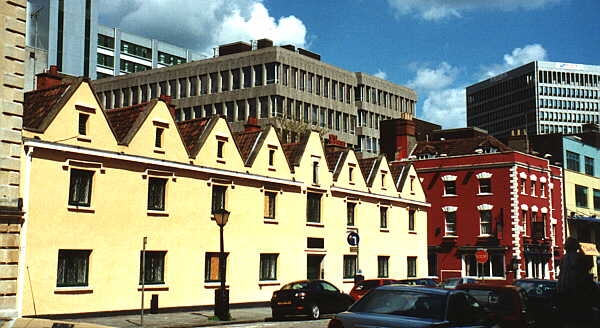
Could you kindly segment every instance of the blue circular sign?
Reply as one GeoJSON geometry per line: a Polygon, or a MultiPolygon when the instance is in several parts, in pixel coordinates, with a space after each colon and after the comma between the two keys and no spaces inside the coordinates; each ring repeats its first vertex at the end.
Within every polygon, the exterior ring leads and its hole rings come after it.
{"type": "Polygon", "coordinates": [[[358,246],[360,239],[359,234],[356,232],[350,232],[348,235],[347,240],[348,244],[352,246],[358,246]]]}

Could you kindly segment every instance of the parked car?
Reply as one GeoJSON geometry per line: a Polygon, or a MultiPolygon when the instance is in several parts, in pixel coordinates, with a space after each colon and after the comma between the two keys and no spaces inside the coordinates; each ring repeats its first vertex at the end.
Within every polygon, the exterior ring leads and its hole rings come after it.
{"type": "Polygon", "coordinates": [[[328,313],[336,313],[345,311],[355,300],[349,295],[342,292],[332,284],[323,280],[302,280],[289,283],[285,285],[279,290],[274,292],[270,304],[272,311],[272,316],[275,320],[280,319],[287,315],[308,315],[314,319],[319,318],[321,314],[328,313]]]}
{"type": "Polygon", "coordinates": [[[490,321],[482,305],[464,291],[435,288],[395,285],[389,285],[374,289],[355,303],[346,311],[335,315],[328,324],[328,328],[382,327],[443,327],[447,328],[456,327],[489,327],[494,323],[490,321]]]}
{"type": "Polygon", "coordinates": [[[489,310],[494,321],[498,323],[501,327],[509,327],[522,328],[533,327],[536,323],[527,307],[527,293],[521,288],[516,286],[506,285],[502,286],[483,283],[481,284],[463,284],[456,287],[457,290],[463,290],[475,298],[478,302],[489,310]]]}
{"type": "Polygon", "coordinates": [[[472,278],[448,278],[441,283],[439,287],[449,289],[454,289],[458,286],[464,284],[470,283],[472,284],[477,283],[480,281],[479,280],[472,278]]]}
{"type": "Polygon", "coordinates": [[[401,284],[410,285],[415,285],[429,287],[438,287],[438,284],[434,279],[430,278],[413,278],[409,279],[402,279],[397,281],[397,283],[401,284]]]}
{"type": "Polygon", "coordinates": [[[380,286],[394,284],[398,283],[398,280],[390,279],[367,279],[356,283],[352,289],[349,294],[353,297],[354,300],[357,300],[363,296],[372,289],[380,286]]]}
{"type": "Polygon", "coordinates": [[[528,310],[539,325],[540,326],[548,325],[557,322],[559,318],[558,309],[556,299],[556,290],[558,282],[555,280],[531,279],[519,279],[514,282],[513,285],[521,287],[526,293],[528,298],[527,302],[528,310]]]}

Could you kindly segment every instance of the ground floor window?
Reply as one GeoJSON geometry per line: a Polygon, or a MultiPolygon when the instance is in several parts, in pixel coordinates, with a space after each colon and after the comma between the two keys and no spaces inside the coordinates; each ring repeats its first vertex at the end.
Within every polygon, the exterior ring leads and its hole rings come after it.
{"type": "MultiPolygon", "coordinates": [[[[219,273],[219,257],[220,253],[216,252],[207,252],[205,255],[205,282],[212,282],[219,281],[220,278],[219,273]]],[[[228,253],[225,253],[225,273],[226,271],[227,259],[228,253]]]]}
{"type": "Polygon", "coordinates": [[[90,250],[59,250],[58,259],[57,282],[57,287],[80,286],[88,286],[89,256],[91,252],[90,250]]]}
{"type": "Polygon", "coordinates": [[[526,259],[526,277],[529,278],[546,279],[546,260],[542,259],[526,259]]]}
{"type": "Polygon", "coordinates": [[[417,275],[417,257],[407,257],[407,277],[416,277],[417,275]]]}
{"type": "Polygon", "coordinates": [[[463,256],[463,268],[465,276],[474,277],[497,277],[499,278],[504,277],[504,254],[490,254],[487,262],[482,264],[477,262],[474,254],[467,254],[463,256]]]}
{"type": "Polygon", "coordinates": [[[277,280],[277,262],[278,254],[260,254],[260,280],[277,280]]]}
{"type": "Polygon", "coordinates": [[[140,253],[140,285],[143,277],[145,284],[164,284],[164,268],[166,251],[146,251],[140,253]],[[142,265],[142,257],[145,252],[145,262],[143,267],[142,265]]]}
{"type": "Polygon", "coordinates": [[[388,278],[389,276],[389,269],[388,271],[389,265],[388,267],[389,261],[389,256],[378,256],[378,278],[388,278]]]}
{"type": "Polygon", "coordinates": [[[344,265],[343,278],[345,279],[349,279],[354,278],[356,272],[357,262],[357,256],[355,255],[344,255],[344,265]]]}

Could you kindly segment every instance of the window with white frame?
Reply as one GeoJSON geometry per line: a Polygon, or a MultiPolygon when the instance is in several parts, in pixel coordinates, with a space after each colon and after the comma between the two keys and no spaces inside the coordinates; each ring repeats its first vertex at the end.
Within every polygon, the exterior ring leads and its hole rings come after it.
{"type": "Polygon", "coordinates": [[[447,208],[443,208],[445,220],[445,228],[444,235],[447,236],[457,236],[456,221],[456,208],[450,207],[445,207],[447,208]]]}
{"type": "Polygon", "coordinates": [[[488,261],[482,264],[477,262],[474,254],[465,254],[463,257],[463,265],[464,275],[468,277],[496,278],[503,278],[505,274],[504,254],[490,254],[488,261]]]}
{"type": "Polygon", "coordinates": [[[491,235],[492,233],[492,217],[491,210],[481,210],[480,213],[480,235],[485,236],[491,235]]]}
{"type": "Polygon", "coordinates": [[[531,184],[531,190],[530,194],[533,196],[537,195],[536,194],[536,180],[532,180],[530,186],[531,184]]]}
{"type": "Polygon", "coordinates": [[[457,193],[456,186],[456,182],[457,176],[450,175],[446,175],[441,178],[444,184],[444,195],[456,195],[457,193]]]}
{"type": "Polygon", "coordinates": [[[528,212],[527,210],[522,210],[521,213],[522,213],[521,217],[521,221],[522,225],[523,235],[527,236],[528,234],[527,228],[528,212]]]}
{"type": "Polygon", "coordinates": [[[481,172],[476,175],[476,176],[479,181],[479,193],[482,194],[487,194],[492,193],[492,189],[491,182],[492,174],[488,172],[481,172]]]}

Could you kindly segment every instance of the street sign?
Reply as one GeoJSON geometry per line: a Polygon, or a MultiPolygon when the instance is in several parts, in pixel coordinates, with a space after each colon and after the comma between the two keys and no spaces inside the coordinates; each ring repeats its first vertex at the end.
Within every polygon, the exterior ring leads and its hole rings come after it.
{"type": "Polygon", "coordinates": [[[358,233],[353,231],[348,234],[347,241],[350,246],[358,246],[360,239],[358,233]]]}
{"type": "Polygon", "coordinates": [[[354,253],[358,252],[358,247],[356,246],[351,246],[349,249],[349,251],[354,253]]]}
{"type": "Polygon", "coordinates": [[[483,249],[481,249],[476,251],[475,255],[477,262],[482,264],[487,262],[489,257],[487,251],[483,249]]]}

